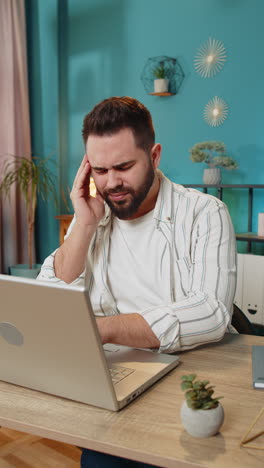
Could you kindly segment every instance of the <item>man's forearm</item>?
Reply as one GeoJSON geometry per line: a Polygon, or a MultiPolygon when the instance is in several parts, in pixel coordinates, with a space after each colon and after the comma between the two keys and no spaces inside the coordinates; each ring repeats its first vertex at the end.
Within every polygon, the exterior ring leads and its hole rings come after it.
{"type": "Polygon", "coordinates": [[[57,278],[61,279],[67,283],[70,283],[76,279],[84,270],[87,253],[91,240],[96,229],[94,226],[88,226],[85,228],[76,223],[73,227],[71,234],[57,251],[55,256],[54,263],[55,274],[57,278]]]}
{"type": "Polygon", "coordinates": [[[111,343],[129,346],[131,347],[150,348],[159,348],[160,343],[156,336],[151,329],[143,317],[140,314],[134,313],[132,314],[125,314],[116,316],[100,317],[96,319],[97,324],[102,343],[111,343]]]}

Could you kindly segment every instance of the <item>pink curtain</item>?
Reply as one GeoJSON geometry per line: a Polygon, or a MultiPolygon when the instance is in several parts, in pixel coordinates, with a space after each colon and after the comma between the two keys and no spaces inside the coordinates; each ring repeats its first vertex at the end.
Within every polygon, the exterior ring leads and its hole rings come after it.
{"type": "MultiPolygon", "coordinates": [[[[28,92],[26,46],[26,34],[24,0],[0,0],[0,104],[1,108],[0,121],[0,167],[7,154],[11,154],[30,158],[31,156],[28,92]]],[[[8,272],[8,266],[18,263],[27,263],[26,241],[27,241],[25,208],[20,200],[18,190],[14,186],[9,199],[0,200],[0,270],[3,274],[8,272]]]]}

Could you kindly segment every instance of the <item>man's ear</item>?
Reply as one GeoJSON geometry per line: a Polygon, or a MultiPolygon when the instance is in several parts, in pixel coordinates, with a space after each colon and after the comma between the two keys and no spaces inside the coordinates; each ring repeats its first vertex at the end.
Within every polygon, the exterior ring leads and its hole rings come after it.
{"type": "Polygon", "coordinates": [[[154,169],[157,169],[160,163],[161,154],[162,148],[161,144],[157,143],[152,147],[151,152],[151,157],[153,164],[154,169]]]}

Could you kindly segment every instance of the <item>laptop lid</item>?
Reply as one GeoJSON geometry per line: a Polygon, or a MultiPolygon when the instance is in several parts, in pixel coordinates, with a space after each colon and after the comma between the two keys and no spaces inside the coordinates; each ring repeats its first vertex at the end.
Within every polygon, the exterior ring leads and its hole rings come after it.
{"type": "Polygon", "coordinates": [[[77,286],[38,281],[31,279],[0,275],[0,379],[8,382],[116,411],[128,403],[163,375],[178,364],[177,356],[164,355],[122,347],[109,347],[105,355],[86,288],[77,286]],[[112,365],[134,369],[130,376],[114,386],[107,366],[112,365]]]}

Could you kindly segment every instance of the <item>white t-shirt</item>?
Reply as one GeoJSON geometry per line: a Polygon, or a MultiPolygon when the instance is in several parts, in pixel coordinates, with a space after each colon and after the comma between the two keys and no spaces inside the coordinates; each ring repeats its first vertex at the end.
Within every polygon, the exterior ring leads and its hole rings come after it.
{"type": "Polygon", "coordinates": [[[108,282],[112,293],[117,302],[117,307],[120,313],[131,313],[164,303],[164,299],[162,295],[162,264],[160,260],[162,253],[166,247],[166,241],[155,228],[153,221],[153,210],[145,215],[136,219],[127,221],[121,220],[115,217],[114,219],[110,241],[110,250],[108,268],[108,282]],[[157,255],[150,255],[150,252],[157,252],[157,255]]]}
{"type": "MultiPolygon", "coordinates": [[[[165,238],[160,235],[153,222],[153,210],[145,215],[133,220],[121,220],[114,218],[111,232],[107,276],[109,287],[116,301],[117,307],[120,313],[131,313],[140,311],[152,306],[160,305],[164,302],[162,282],[162,273],[164,262],[169,261],[169,256],[168,247],[165,238]],[[150,252],[156,252],[156,255],[150,255],[150,252]]],[[[91,294],[91,299],[95,314],[101,314],[98,294],[95,284],[91,294]]]]}

